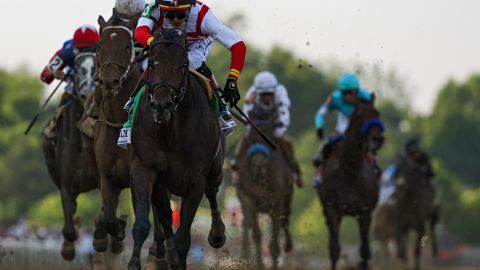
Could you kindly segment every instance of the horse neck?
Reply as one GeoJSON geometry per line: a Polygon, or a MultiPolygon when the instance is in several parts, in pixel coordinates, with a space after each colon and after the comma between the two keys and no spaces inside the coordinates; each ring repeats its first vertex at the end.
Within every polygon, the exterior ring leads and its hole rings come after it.
{"type": "Polygon", "coordinates": [[[350,123],[345,135],[345,139],[341,143],[339,151],[343,166],[347,167],[352,171],[356,171],[356,169],[360,169],[363,164],[364,159],[366,155],[366,143],[360,131],[361,125],[361,118],[352,115],[350,123]]]}

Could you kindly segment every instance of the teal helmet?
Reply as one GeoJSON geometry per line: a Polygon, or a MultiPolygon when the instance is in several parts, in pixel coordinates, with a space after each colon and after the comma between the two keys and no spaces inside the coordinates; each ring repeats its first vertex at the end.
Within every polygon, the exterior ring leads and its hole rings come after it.
{"type": "Polygon", "coordinates": [[[358,77],[355,74],[351,73],[343,73],[345,74],[341,75],[338,81],[338,85],[337,86],[340,91],[350,90],[353,89],[359,89],[360,84],[359,81],[358,77]]]}

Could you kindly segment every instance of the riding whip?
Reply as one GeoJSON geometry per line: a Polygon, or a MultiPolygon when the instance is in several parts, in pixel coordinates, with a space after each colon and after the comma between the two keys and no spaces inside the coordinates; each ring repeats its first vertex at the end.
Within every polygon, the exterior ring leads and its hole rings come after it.
{"type": "Polygon", "coordinates": [[[276,150],[278,146],[263,133],[256,125],[251,119],[250,120],[246,114],[235,104],[233,106],[243,118],[247,120],[247,121],[259,134],[268,144],[273,151],[275,151],[276,150]]]}
{"type": "Polygon", "coordinates": [[[24,133],[24,135],[27,135],[31,129],[38,119],[38,118],[40,114],[53,96],[65,79],[62,79],[55,88],[50,95],[49,95],[44,103],[40,109],[37,113],[33,118],[27,128],[24,133]]]}

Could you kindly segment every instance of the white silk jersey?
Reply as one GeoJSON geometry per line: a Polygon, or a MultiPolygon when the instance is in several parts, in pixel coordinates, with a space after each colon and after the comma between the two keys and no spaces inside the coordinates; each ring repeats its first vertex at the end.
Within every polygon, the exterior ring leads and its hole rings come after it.
{"type": "MultiPolygon", "coordinates": [[[[274,92],[274,99],[275,105],[277,109],[277,122],[282,124],[281,126],[276,128],[274,131],[275,136],[282,137],[287,131],[288,127],[290,123],[290,110],[291,102],[286,88],[284,85],[278,84],[274,92]]],[[[249,113],[255,106],[259,100],[260,96],[258,95],[254,86],[251,86],[246,94],[245,103],[242,108],[244,113],[248,115],[249,113]]]]}
{"type": "MultiPolygon", "coordinates": [[[[207,43],[211,43],[212,40],[216,40],[225,47],[229,49],[237,43],[242,41],[241,39],[233,30],[221,23],[208,6],[202,3],[197,1],[197,4],[191,8],[185,28],[187,35],[187,48],[194,43],[202,39],[206,39],[207,43]]],[[[169,20],[165,19],[158,6],[151,3],[144,11],[138,23],[137,27],[148,26],[152,33],[155,27],[162,29],[172,28],[169,20]]]]}

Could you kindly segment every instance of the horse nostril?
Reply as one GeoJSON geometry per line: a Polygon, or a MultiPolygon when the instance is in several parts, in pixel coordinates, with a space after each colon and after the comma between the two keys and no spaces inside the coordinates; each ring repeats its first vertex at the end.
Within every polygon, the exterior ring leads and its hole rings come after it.
{"type": "Polygon", "coordinates": [[[120,84],[120,80],[116,79],[114,81],[113,79],[113,84],[114,86],[118,86],[120,84]]]}

